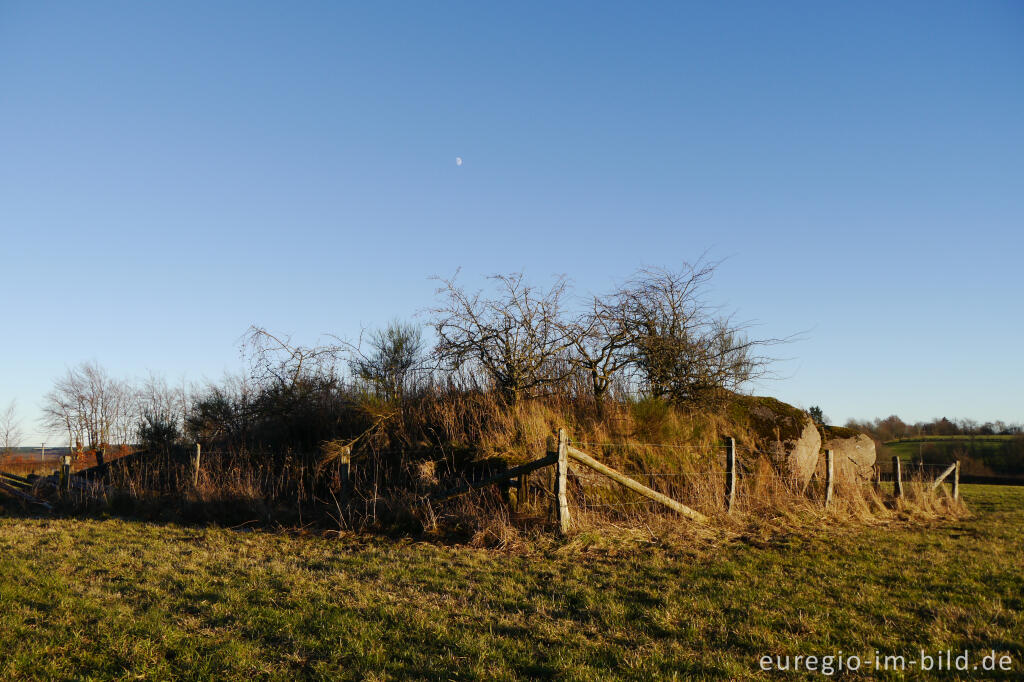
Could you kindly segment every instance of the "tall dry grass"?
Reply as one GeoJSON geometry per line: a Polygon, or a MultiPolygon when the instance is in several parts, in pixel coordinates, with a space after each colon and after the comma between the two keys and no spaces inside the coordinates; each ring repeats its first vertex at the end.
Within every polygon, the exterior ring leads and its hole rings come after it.
{"type": "MultiPolygon", "coordinates": [[[[199,480],[194,486],[189,447],[125,457],[108,464],[106,492],[98,499],[81,493],[78,505],[109,504],[133,512],[228,524],[253,523],[355,530],[368,528],[466,538],[476,544],[510,546],[551,529],[551,468],[532,473],[521,487],[493,486],[439,503],[431,500],[438,493],[541,457],[554,448],[554,434],[565,427],[573,445],[648,486],[705,514],[716,532],[739,533],[762,524],[803,524],[809,519],[870,523],[964,512],[963,507],[929,490],[925,482],[908,482],[906,496],[898,501],[866,484],[837,481],[834,504],[824,509],[820,482],[798,487],[779,471],[762,448],[766,436],[735,410],[682,410],[656,400],[614,400],[599,412],[591,401],[568,395],[554,395],[509,407],[494,392],[448,386],[418,395],[396,404],[370,398],[361,402],[319,401],[331,406],[333,418],[301,412],[306,420],[334,435],[315,448],[292,449],[287,440],[268,443],[253,439],[209,439],[204,443],[199,480]],[[738,440],[739,472],[736,505],[730,514],[725,505],[725,452],[722,441],[727,434],[738,440]],[[339,454],[345,448],[352,450],[350,480],[344,485],[339,454]]],[[[693,526],[581,465],[571,465],[569,492],[575,534],[693,526]]],[[[285,423],[262,431],[288,435],[298,427],[285,423]]]]}

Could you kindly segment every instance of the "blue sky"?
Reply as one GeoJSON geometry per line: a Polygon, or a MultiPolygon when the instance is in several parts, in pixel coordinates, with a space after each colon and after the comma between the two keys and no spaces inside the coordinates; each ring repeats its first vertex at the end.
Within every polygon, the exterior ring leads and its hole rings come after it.
{"type": "Polygon", "coordinates": [[[672,266],[705,253],[725,260],[713,283],[712,297],[772,337],[807,330],[804,340],[782,349],[781,378],[756,389],[802,406],[818,404],[836,421],[897,413],[909,420],[946,416],[1024,421],[1021,300],[1024,193],[1024,6],[1019,3],[623,3],[0,3],[0,220],[4,333],[0,337],[0,407],[16,397],[31,441],[45,437],[35,421],[44,394],[67,366],[94,359],[117,376],[140,377],[153,369],[173,380],[215,378],[240,367],[237,340],[253,322],[311,344],[324,332],[349,336],[430,305],[434,287],[427,277],[461,272],[469,286],[494,272],[522,271],[539,284],[566,272],[580,293],[601,291],[642,265],[672,266]]]}

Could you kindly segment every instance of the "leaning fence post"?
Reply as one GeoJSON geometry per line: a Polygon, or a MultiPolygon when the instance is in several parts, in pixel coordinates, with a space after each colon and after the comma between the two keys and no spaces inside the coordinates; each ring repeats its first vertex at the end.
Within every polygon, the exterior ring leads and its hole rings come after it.
{"type": "Polygon", "coordinates": [[[825,453],[826,457],[825,496],[825,507],[829,506],[832,502],[834,482],[834,459],[833,450],[827,449],[825,453]]]}
{"type": "Polygon", "coordinates": [[[726,503],[727,511],[731,512],[735,504],[736,484],[736,468],[735,439],[732,437],[726,437],[726,451],[727,455],[726,464],[726,503]]]}
{"type": "Polygon", "coordinates": [[[558,431],[558,446],[555,477],[555,500],[556,520],[558,525],[559,533],[563,535],[568,534],[570,519],[567,496],[567,474],[568,466],[567,457],[568,439],[564,428],[558,431]]]}
{"type": "Polygon", "coordinates": [[[959,496],[959,482],[960,466],[960,462],[958,459],[955,463],[955,468],[953,474],[953,488],[952,495],[954,500],[957,500],[959,496]]]}
{"type": "Polygon", "coordinates": [[[901,463],[898,456],[893,456],[894,496],[898,498],[903,497],[903,490],[901,474],[901,463]]]}
{"type": "Polygon", "coordinates": [[[201,448],[201,444],[197,442],[195,445],[195,450],[192,459],[192,476],[193,488],[198,488],[200,470],[201,448]]]}

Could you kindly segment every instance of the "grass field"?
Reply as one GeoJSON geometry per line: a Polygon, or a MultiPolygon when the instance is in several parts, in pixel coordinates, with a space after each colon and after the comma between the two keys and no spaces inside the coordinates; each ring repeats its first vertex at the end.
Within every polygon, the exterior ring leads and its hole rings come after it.
{"type": "Polygon", "coordinates": [[[946,437],[885,442],[884,447],[888,456],[896,455],[905,460],[917,459],[921,453],[930,454],[941,454],[952,457],[957,451],[973,457],[980,457],[997,451],[1011,437],[981,437],[973,439],[946,437]]]}
{"type": "MultiPolygon", "coordinates": [[[[578,538],[566,545],[540,540],[529,549],[506,552],[383,538],[334,538],[145,523],[116,519],[29,518],[10,512],[0,520],[0,678],[77,679],[429,678],[492,679],[710,679],[763,678],[757,663],[764,654],[901,654],[916,660],[920,649],[1008,653],[1018,677],[1024,664],[1024,489],[962,486],[973,517],[919,525],[802,527],[745,537],[680,540],[578,538]]],[[[882,674],[864,668],[852,678],[913,678],[921,673],[909,670],[882,674]]]]}

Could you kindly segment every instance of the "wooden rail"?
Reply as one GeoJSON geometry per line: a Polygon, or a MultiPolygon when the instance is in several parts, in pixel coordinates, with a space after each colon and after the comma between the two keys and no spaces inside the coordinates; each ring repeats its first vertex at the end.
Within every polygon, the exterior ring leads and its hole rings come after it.
{"type": "Polygon", "coordinates": [[[706,524],[710,520],[701,513],[682,504],[658,492],[651,489],[607,466],[585,453],[570,446],[566,448],[568,456],[577,461],[604,475],[636,493],[661,504],[684,516],[706,524]]]}
{"type": "Polygon", "coordinates": [[[954,462],[936,478],[932,485],[932,490],[937,489],[941,485],[945,478],[955,470],[957,466],[957,462],[954,462]]]}
{"type": "Polygon", "coordinates": [[[479,481],[462,485],[431,497],[431,501],[441,501],[470,491],[479,488],[513,478],[556,463],[558,459],[557,452],[528,463],[507,470],[479,481]]]}

